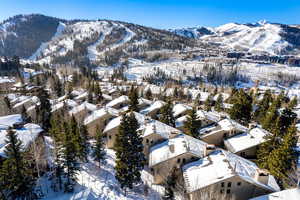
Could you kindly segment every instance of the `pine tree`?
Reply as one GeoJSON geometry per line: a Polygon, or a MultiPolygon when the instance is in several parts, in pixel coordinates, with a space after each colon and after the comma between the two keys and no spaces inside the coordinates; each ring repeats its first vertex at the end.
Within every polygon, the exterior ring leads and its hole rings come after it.
{"type": "Polygon", "coordinates": [[[243,91],[245,90],[240,89],[239,91],[235,93],[232,99],[233,106],[232,107],[229,111],[229,112],[231,119],[236,120],[243,124],[248,124],[251,118],[252,108],[252,99],[248,94],[243,91]]]}
{"type": "Polygon", "coordinates": [[[7,157],[3,164],[0,174],[0,182],[3,183],[4,181],[3,195],[4,193],[7,199],[36,199],[36,195],[34,192],[35,179],[33,176],[33,172],[31,168],[25,160],[21,151],[22,147],[22,143],[17,137],[16,132],[12,130],[8,130],[6,144],[7,144],[6,148],[4,152],[7,157]]]}
{"type": "Polygon", "coordinates": [[[205,111],[211,111],[211,109],[213,105],[213,96],[211,93],[207,98],[205,102],[204,103],[204,107],[205,111]]]}
{"type": "Polygon", "coordinates": [[[49,95],[45,89],[41,89],[37,95],[40,101],[40,105],[37,108],[37,118],[39,122],[42,126],[45,131],[48,131],[50,127],[51,109],[51,105],[49,99],[49,95]]]}
{"type": "Polygon", "coordinates": [[[152,98],[152,94],[151,89],[147,89],[149,90],[146,90],[145,94],[145,98],[149,100],[153,99],[152,98]]]}
{"type": "Polygon", "coordinates": [[[176,184],[177,177],[175,171],[175,169],[173,169],[169,175],[168,175],[164,185],[165,187],[165,193],[162,198],[164,200],[174,200],[175,198],[174,191],[176,184]]]}
{"type": "Polygon", "coordinates": [[[138,104],[139,104],[138,99],[138,92],[136,87],[135,89],[132,85],[129,95],[129,110],[137,112],[139,111],[138,104]]]}
{"type": "Polygon", "coordinates": [[[166,104],[160,109],[160,116],[159,120],[164,123],[170,126],[176,127],[175,126],[175,119],[173,113],[173,105],[171,101],[169,99],[166,104]]]}
{"type": "Polygon", "coordinates": [[[89,151],[88,134],[87,128],[86,126],[82,124],[83,125],[79,125],[79,132],[80,142],[78,152],[79,150],[79,157],[81,161],[87,162],[87,159],[89,151]]]}
{"type": "Polygon", "coordinates": [[[95,92],[96,102],[99,103],[103,100],[103,95],[101,89],[99,85],[99,82],[96,82],[95,87],[95,92]]]}
{"type": "Polygon", "coordinates": [[[145,162],[145,158],[143,152],[142,138],[138,135],[137,130],[139,126],[134,114],[132,112],[122,116],[122,120],[119,129],[116,140],[116,168],[115,166],[116,173],[116,177],[119,182],[121,186],[126,192],[126,188],[132,189],[134,185],[141,181],[141,176],[140,172],[143,168],[145,162]]]}
{"type": "Polygon", "coordinates": [[[258,103],[258,107],[254,113],[254,117],[258,122],[262,123],[262,122],[264,119],[270,106],[273,101],[272,95],[270,90],[267,90],[264,94],[263,99],[258,103]]]}
{"type": "Polygon", "coordinates": [[[193,109],[188,112],[187,120],[184,124],[184,129],[185,129],[187,134],[195,138],[199,137],[198,136],[198,130],[201,126],[201,121],[198,119],[196,109],[194,106],[193,109]]]}
{"type": "Polygon", "coordinates": [[[263,118],[261,125],[262,123],[262,128],[263,128],[270,131],[271,129],[272,131],[273,124],[277,118],[278,118],[279,114],[277,110],[276,106],[272,105],[268,110],[266,114],[264,120],[263,118]]]}
{"type": "Polygon", "coordinates": [[[28,117],[27,111],[24,105],[22,106],[21,115],[24,122],[29,123],[31,121],[29,115],[28,117]]]}
{"type": "Polygon", "coordinates": [[[65,192],[72,192],[73,190],[74,183],[76,180],[76,175],[79,168],[78,165],[77,159],[76,159],[78,155],[77,148],[73,138],[74,138],[74,133],[72,133],[73,125],[71,124],[64,123],[65,131],[64,130],[65,135],[64,140],[62,147],[62,165],[64,168],[67,182],[64,185],[65,192]]]}
{"type": "Polygon", "coordinates": [[[220,112],[223,111],[224,107],[223,106],[223,95],[221,94],[219,94],[215,104],[215,107],[214,107],[216,111],[220,112]]]}
{"type": "Polygon", "coordinates": [[[105,160],[105,155],[106,155],[103,145],[104,147],[104,141],[103,134],[100,130],[99,126],[97,126],[96,129],[96,143],[93,149],[94,149],[93,153],[92,155],[95,161],[98,162],[100,168],[102,162],[103,164],[105,160]]]}

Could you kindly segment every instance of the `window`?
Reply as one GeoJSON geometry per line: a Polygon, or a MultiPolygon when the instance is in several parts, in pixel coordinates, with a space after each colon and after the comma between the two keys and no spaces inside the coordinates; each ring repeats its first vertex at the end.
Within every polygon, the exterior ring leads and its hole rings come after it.
{"type": "Polygon", "coordinates": [[[231,187],[231,182],[228,182],[227,186],[230,187],[231,187]]]}
{"type": "Polygon", "coordinates": [[[224,189],[221,189],[220,192],[222,195],[224,193],[224,189]]]}
{"type": "Polygon", "coordinates": [[[146,139],[146,143],[148,144],[149,143],[149,139],[146,139]]]}
{"type": "Polygon", "coordinates": [[[111,139],[111,135],[107,136],[110,138],[108,139],[111,139]]]}
{"type": "Polygon", "coordinates": [[[181,159],[179,157],[177,160],[177,163],[180,163],[181,161],[181,159]]]}
{"type": "Polygon", "coordinates": [[[226,193],[229,194],[230,194],[230,191],[232,190],[228,189],[227,189],[226,193]]]}
{"type": "Polygon", "coordinates": [[[224,187],[224,182],[221,182],[221,187],[224,187]]]}
{"type": "Polygon", "coordinates": [[[245,152],[241,152],[241,156],[244,157],[245,157],[246,153],[245,155],[245,152]]]}
{"type": "Polygon", "coordinates": [[[241,182],[238,182],[237,185],[240,186],[241,186],[241,182]]]}
{"type": "Polygon", "coordinates": [[[184,157],[183,159],[183,163],[186,163],[186,159],[184,157]]]}

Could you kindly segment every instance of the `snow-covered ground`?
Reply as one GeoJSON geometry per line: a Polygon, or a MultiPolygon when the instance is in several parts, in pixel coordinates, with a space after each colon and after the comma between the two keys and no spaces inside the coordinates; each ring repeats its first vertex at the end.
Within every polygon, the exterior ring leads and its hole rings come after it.
{"type": "MultiPolygon", "coordinates": [[[[143,184],[139,185],[132,190],[128,191],[126,197],[124,191],[122,191],[119,184],[115,177],[115,172],[114,168],[115,164],[115,152],[112,150],[106,150],[107,154],[106,159],[106,163],[100,169],[90,157],[88,162],[81,165],[80,170],[77,176],[77,184],[73,193],[54,192],[51,188],[51,181],[44,177],[39,182],[42,187],[42,191],[45,196],[41,199],[48,200],[112,200],[160,200],[159,193],[148,187],[143,184]],[[145,188],[149,188],[147,192],[145,188]]],[[[145,183],[151,184],[152,179],[150,174],[143,172],[142,177],[145,183]]],[[[156,189],[161,190],[161,188],[157,186],[156,189]]]]}

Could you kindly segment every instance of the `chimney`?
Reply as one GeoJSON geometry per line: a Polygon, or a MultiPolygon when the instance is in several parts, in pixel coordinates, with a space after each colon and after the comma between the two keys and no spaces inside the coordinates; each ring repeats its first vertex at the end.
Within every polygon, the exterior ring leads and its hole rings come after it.
{"type": "Polygon", "coordinates": [[[174,153],[175,149],[175,145],[173,144],[169,144],[169,149],[171,153],[174,153]]]}
{"type": "Polygon", "coordinates": [[[261,183],[266,185],[268,184],[269,176],[269,172],[267,170],[263,169],[257,169],[255,173],[255,177],[254,177],[256,181],[260,182],[261,183]]]}
{"type": "Polygon", "coordinates": [[[177,132],[170,132],[169,137],[169,139],[171,139],[175,138],[178,134],[177,132]]]}
{"type": "Polygon", "coordinates": [[[205,148],[204,156],[207,156],[216,149],[215,145],[211,144],[207,144],[205,148]]]}
{"type": "Polygon", "coordinates": [[[250,130],[256,127],[257,126],[255,122],[251,122],[250,124],[249,122],[249,128],[248,126],[249,130],[250,130]]]}

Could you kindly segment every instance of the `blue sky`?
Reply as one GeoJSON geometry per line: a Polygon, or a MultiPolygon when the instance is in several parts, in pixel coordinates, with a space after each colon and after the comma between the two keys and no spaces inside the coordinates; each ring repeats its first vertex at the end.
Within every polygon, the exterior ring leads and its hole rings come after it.
{"type": "Polygon", "coordinates": [[[38,13],[68,19],[110,19],[130,22],[158,28],[174,28],[199,26],[216,26],[230,22],[236,22],[240,23],[255,22],[259,20],[265,19],[272,22],[277,22],[291,24],[300,24],[300,0],[232,0],[0,0],[0,21],[17,14],[21,14],[38,13]]]}

